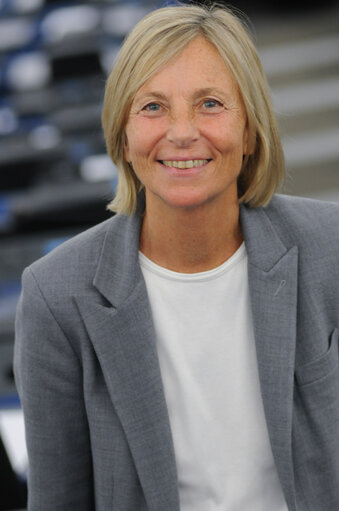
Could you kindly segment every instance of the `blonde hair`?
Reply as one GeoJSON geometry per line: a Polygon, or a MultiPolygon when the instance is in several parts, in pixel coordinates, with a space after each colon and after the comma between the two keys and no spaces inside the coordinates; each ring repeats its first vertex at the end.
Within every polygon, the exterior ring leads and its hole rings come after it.
{"type": "Polygon", "coordinates": [[[192,5],[160,8],[145,16],[134,28],[124,42],[116,63],[107,80],[102,117],[102,121],[108,153],[118,169],[119,179],[116,196],[107,208],[118,213],[133,214],[137,204],[137,195],[142,190],[142,185],[131,167],[124,158],[125,128],[133,98],[142,85],[184,49],[187,44],[197,36],[203,36],[216,47],[237,82],[246,113],[248,133],[248,147],[238,180],[239,190],[239,200],[253,207],[267,204],[284,177],[284,158],[276,121],[271,102],[268,84],[258,55],[243,21],[227,8],[216,5],[205,7],[192,5]]]}

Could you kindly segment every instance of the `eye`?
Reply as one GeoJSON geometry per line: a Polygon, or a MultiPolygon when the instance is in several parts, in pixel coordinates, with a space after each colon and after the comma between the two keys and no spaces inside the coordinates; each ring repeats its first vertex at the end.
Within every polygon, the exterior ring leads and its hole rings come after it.
{"type": "Polygon", "coordinates": [[[202,105],[202,109],[206,111],[207,110],[209,110],[218,112],[222,110],[224,108],[222,103],[219,101],[215,99],[209,98],[211,99],[207,99],[203,100],[202,105]]]}
{"type": "Polygon", "coordinates": [[[150,103],[146,105],[141,109],[147,112],[158,112],[161,108],[161,106],[157,103],[150,103]]]}

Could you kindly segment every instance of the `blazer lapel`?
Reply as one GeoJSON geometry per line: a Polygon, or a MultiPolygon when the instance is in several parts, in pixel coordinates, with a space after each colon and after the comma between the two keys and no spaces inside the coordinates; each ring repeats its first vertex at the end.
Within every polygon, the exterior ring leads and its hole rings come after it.
{"type": "Polygon", "coordinates": [[[240,213],[241,222],[248,255],[248,272],[259,373],[263,403],[272,450],[284,494],[290,510],[296,510],[291,441],[294,371],[296,332],[297,288],[297,269],[298,251],[297,247],[286,248],[278,236],[263,208],[249,209],[242,205],[240,213]]]}
{"type": "Polygon", "coordinates": [[[178,485],[174,449],[156,349],[151,313],[145,285],[138,262],[138,249],[140,218],[136,216],[132,218],[123,217],[115,218],[111,228],[107,233],[94,281],[94,285],[108,302],[95,303],[86,296],[76,297],[76,301],[99,360],[112,401],[126,434],[148,507],[152,511],[164,510],[169,511],[179,511],[178,485]]]}

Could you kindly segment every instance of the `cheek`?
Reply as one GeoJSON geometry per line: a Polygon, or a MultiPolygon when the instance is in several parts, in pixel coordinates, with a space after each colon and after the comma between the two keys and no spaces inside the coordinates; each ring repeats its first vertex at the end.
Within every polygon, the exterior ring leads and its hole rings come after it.
{"type": "Polygon", "coordinates": [[[125,129],[126,137],[126,143],[124,147],[125,160],[131,161],[132,159],[153,157],[156,153],[157,149],[164,139],[168,128],[166,118],[154,118],[138,117],[130,120],[125,129]]]}
{"type": "Polygon", "coordinates": [[[151,133],[147,126],[139,125],[143,123],[135,123],[135,122],[131,125],[126,127],[126,142],[124,148],[124,156],[127,162],[137,158],[141,158],[147,155],[150,147],[150,138],[148,134],[151,133]]]}
{"type": "Polygon", "coordinates": [[[247,149],[247,139],[248,137],[245,119],[237,112],[229,112],[221,116],[217,120],[213,118],[207,119],[204,123],[204,130],[210,140],[217,149],[222,153],[241,151],[241,155],[245,153],[247,149]]]}
{"type": "Polygon", "coordinates": [[[126,161],[130,162],[142,155],[144,145],[143,142],[142,137],[140,137],[138,131],[134,130],[126,129],[126,134],[125,139],[126,139],[124,147],[124,156],[126,161]]]}
{"type": "Polygon", "coordinates": [[[232,125],[225,129],[220,128],[219,134],[216,140],[216,144],[215,145],[219,147],[222,153],[226,154],[229,153],[238,154],[242,156],[246,153],[247,149],[247,130],[243,129],[237,125],[232,125]]]}

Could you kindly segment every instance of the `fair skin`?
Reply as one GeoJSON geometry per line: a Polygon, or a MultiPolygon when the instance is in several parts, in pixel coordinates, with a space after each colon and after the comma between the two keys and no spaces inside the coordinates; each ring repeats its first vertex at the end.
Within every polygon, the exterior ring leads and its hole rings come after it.
{"type": "Polygon", "coordinates": [[[205,271],[221,264],[235,252],[242,242],[242,237],[239,222],[239,207],[237,195],[237,180],[247,146],[246,120],[239,92],[232,75],[215,47],[200,35],[190,42],[178,56],[174,58],[140,88],[134,99],[126,127],[125,160],[130,162],[138,177],[145,187],[146,199],[146,209],[140,237],[140,249],[149,258],[158,264],[175,271],[186,273],[205,271]]]}

